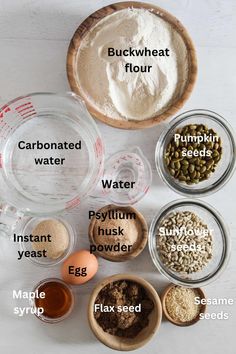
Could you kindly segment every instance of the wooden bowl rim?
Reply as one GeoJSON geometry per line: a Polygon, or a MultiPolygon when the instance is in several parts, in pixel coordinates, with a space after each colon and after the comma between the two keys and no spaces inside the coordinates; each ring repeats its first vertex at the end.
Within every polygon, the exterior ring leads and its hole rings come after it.
{"type": "Polygon", "coordinates": [[[91,294],[88,305],[88,317],[89,325],[96,338],[105,345],[113,349],[121,351],[127,351],[134,350],[143,346],[152,338],[154,334],[159,328],[161,324],[162,318],[162,304],[159,296],[157,292],[153,286],[149,282],[142,278],[138,276],[132,274],[124,273],[120,273],[105,278],[98,282],[91,294]],[[119,345],[113,343],[108,336],[105,338],[106,334],[96,321],[94,317],[93,310],[93,306],[97,296],[101,289],[111,282],[119,281],[120,280],[127,280],[135,282],[139,284],[144,287],[148,294],[154,302],[155,310],[159,316],[156,316],[154,328],[150,331],[146,338],[139,342],[135,342],[136,338],[132,338],[132,343],[125,343],[125,338],[115,336],[111,336],[116,338],[120,341],[119,345]]]}
{"type": "Polygon", "coordinates": [[[140,129],[152,127],[159,123],[176,114],[178,110],[182,107],[189,97],[193,89],[197,76],[197,62],[196,51],[193,42],[186,29],[178,19],[165,10],[155,5],[141,2],[131,1],[126,1],[124,2],[114,3],[99,9],[87,17],[79,26],[75,32],[70,42],[67,54],[67,75],[71,90],[78,94],[84,101],[90,114],[95,118],[110,126],[122,129],[140,129]],[[103,18],[117,11],[131,7],[136,8],[142,8],[146,9],[160,17],[172,25],[176,29],[183,39],[187,48],[189,60],[189,73],[188,81],[181,96],[176,100],[162,113],[154,117],[139,121],[135,120],[125,120],[115,119],[107,116],[98,111],[95,107],[88,102],[77,84],[76,77],[76,58],[78,50],[82,40],[89,30],[97,24],[103,18]],[[111,11],[107,13],[108,10],[112,10],[111,11]]]}
{"type": "MultiPolygon", "coordinates": [[[[184,322],[176,321],[168,314],[165,303],[166,297],[170,289],[180,285],[173,284],[171,283],[165,288],[161,296],[161,298],[163,313],[169,322],[173,323],[173,324],[181,327],[185,327],[193,325],[197,323],[200,319],[200,313],[205,313],[206,309],[206,304],[202,305],[201,306],[201,310],[199,314],[192,320],[188,322],[184,322]]],[[[196,291],[197,291],[201,299],[206,299],[206,296],[202,288],[189,288],[196,291]]]]}
{"type": "MultiPolygon", "coordinates": [[[[99,209],[98,212],[111,210],[114,209],[120,210],[118,209],[124,210],[124,209],[128,212],[132,212],[136,214],[138,216],[135,220],[140,222],[142,229],[143,233],[139,237],[140,241],[136,248],[130,253],[122,256],[120,255],[113,255],[115,256],[105,253],[107,252],[96,251],[95,254],[107,260],[114,262],[123,262],[134,258],[138,256],[144,249],[147,243],[148,235],[148,226],[146,221],[144,217],[138,210],[131,206],[120,206],[113,204],[109,204],[99,209]]],[[[94,241],[93,232],[95,225],[96,221],[97,221],[95,216],[93,216],[89,225],[88,233],[89,235],[89,239],[91,243],[96,245],[96,242],[94,241]]]]}

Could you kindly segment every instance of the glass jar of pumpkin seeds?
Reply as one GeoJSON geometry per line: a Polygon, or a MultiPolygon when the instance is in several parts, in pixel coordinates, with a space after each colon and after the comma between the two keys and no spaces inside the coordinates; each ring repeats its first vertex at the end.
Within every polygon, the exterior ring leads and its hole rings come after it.
{"type": "Polygon", "coordinates": [[[220,189],[229,180],[233,173],[235,167],[236,151],[235,140],[233,130],[226,120],[214,112],[205,110],[192,110],[177,116],[163,132],[157,143],[155,155],[156,165],[158,171],[162,179],[173,189],[182,195],[199,197],[210,194],[220,189]]]}

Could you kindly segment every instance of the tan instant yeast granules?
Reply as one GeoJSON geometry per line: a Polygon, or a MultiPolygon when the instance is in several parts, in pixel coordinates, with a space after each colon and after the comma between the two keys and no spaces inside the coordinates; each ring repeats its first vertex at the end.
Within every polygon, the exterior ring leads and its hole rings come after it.
{"type": "Polygon", "coordinates": [[[38,236],[40,237],[44,235],[50,235],[51,242],[32,242],[32,248],[36,251],[40,251],[47,250],[47,257],[51,259],[57,259],[62,256],[67,249],[69,245],[69,234],[66,228],[63,223],[55,219],[50,219],[39,222],[33,230],[32,233],[33,236],[38,236]]]}

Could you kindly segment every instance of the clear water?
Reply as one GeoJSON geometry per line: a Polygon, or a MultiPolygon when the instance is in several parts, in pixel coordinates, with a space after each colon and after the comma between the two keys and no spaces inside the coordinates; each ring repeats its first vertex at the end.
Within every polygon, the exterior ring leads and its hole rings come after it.
{"type": "Polygon", "coordinates": [[[11,193],[18,193],[18,200],[19,195],[36,203],[45,203],[50,204],[61,203],[65,203],[80,195],[90,180],[92,171],[91,166],[94,162],[89,152],[91,143],[89,138],[81,127],[66,117],[61,117],[50,115],[41,115],[25,122],[18,127],[12,134],[6,143],[3,155],[4,175],[4,180],[11,193]],[[68,142],[76,143],[80,141],[82,145],[81,150],[73,149],[54,150],[48,149],[36,150],[19,149],[18,142],[23,141],[30,143],[36,142],[38,140],[43,143],[59,143],[68,142]],[[63,164],[57,165],[35,165],[35,159],[40,158],[65,158],[63,164]]]}

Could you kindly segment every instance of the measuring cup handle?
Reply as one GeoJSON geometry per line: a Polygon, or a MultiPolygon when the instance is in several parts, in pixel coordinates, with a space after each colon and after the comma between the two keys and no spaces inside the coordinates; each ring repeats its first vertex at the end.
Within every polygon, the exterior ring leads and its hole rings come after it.
{"type": "Polygon", "coordinates": [[[21,218],[21,216],[17,209],[6,204],[2,203],[0,203],[0,236],[10,238],[12,238],[13,234],[13,232],[16,228],[18,223],[21,218]]]}

